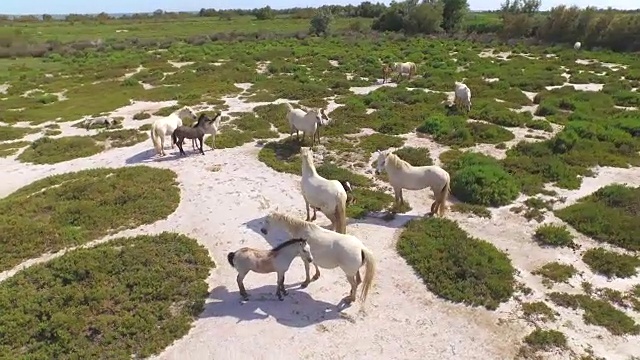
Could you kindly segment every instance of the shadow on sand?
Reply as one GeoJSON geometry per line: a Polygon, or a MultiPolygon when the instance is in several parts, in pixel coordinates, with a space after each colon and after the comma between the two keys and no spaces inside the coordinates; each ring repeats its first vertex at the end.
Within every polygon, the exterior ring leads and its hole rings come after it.
{"type": "Polygon", "coordinates": [[[391,216],[387,213],[383,212],[372,216],[370,215],[360,219],[347,218],[347,225],[356,224],[364,224],[380,226],[397,229],[402,228],[408,222],[415,219],[427,218],[432,216],[428,214],[421,216],[422,215],[402,214],[393,214],[393,219],[392,217],[389,221],[388,217],[391,216]]]}
{"type": "Polygon", "coordinates": [[[230,291],[224,286],[218,286],[211,291],[208,301],[200,318],[231,316],[237,319],[238,323],[243,321],[262,320],[272,317],[279,323],[286,326],[300,328],[336,319],[349,320],[340,311],[340,307],[326,302],[313,299],[308,293],[290,288],[295,285],[287,285],[288,295],[280,302],[275,295],[276,285],[266,285],[261,287],[247,290],[249,294],[249,301],[242,301],[238,291],[230,291]]]}

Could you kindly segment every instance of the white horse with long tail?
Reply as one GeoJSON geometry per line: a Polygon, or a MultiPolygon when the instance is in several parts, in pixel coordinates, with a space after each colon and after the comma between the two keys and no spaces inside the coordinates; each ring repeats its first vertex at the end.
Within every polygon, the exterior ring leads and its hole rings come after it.
{"type": "MultiPolygon", "coordinates": [[[[310,247],[316,272],[313,278],[314,282],[320,277],[319,267],[326,269],[332,269],[339,267],[343,270],[351,287],[350,294],[342,300],[348,303],[356,301],[356,293],[358,285],[362,283],[360,301],[364,303],[371,288],[376,271],[376,260],[373,254],[357,237],[328,230],[310,222],[304,221],[288,215],[272,211],[265,219],[260,231],[266,236],[274,227],[282,228],[293,237],[305,239],[310,247]],[[359,269],[364,265],[365,267],[364,279],[360,277],[359,269]]],[[[302,286],[309,285],[309,264],[303,258],[306,274],[306,279],[302,286]]]]}
{"type": "Polygon", "coordinates": [[[413,75],[414,77],[418,68],[414,62],[394,62],[391,67],[392,70],[397,73],[397,77],[396,82],[399,81],[401,75],[405,75],[405,73],[408,77],[410,81],[413,75]]]}
{"type": "Polygon", "coordinates": [[[316,137],[320,143],[320,136],[319,127],[327,124],[324,119],[325,115],[323,109],[297,109],[287,102],[286,104],[288,111],[286,117],[290,125],[290,136],[292,136],[294,131],[296,132],[296,138],[299,139],[299,132],[303,131],[302,143],[308,133],[312,137],[312,146],[314,146],[316,137]]]}
{"type": "Polygon", "coordinates": [[[440,167],[435,165],[429,166],[413,166],[400,158],[389,150],[383,151],[378,150],[376,174],[380,174],[384,170],[388,175],[389,181],[394,190],[396,206],[399,203],[404,203],[402,189],[413,190],[421,190],[428,187],[433,191],[435,200],[431,207],[431,214],[437,214],[442,217],[446,209],[446,201],[450,192],[450,176],[448,172],[440,167]]]}
{"type": "Polygon", "coordinates": [[[307,147],[300,148],[302,175],[301,184],[302,194],[305,202],[307,215],[306,221],[314,221],[316,218],[316,211],[319,210],[331,221],[332,229],[341,234],[346,234],[346,204],[348,196],[344,186],[340,181],[327,179],[319,175],[316,170],[313,160],[313,151],[307,147]],[[313,210],[313,217],[310,219],[310,206],[313,210]]]}
{"type": "Polygon", "coordinates": [[[454,87],[454,106],[458,107],[461,106],[469,112],[471,108],[471,92],[467,85],[463,83],[456,81],[454,87]]]}
{"type": "MultiPolygon", "coordinates": [[[[154,147],[156,153],[162,156],[166,155],[164,151],[164,141],[166,136],[171,136],[176,129],[183,124],[182,119],[185,118],[191,118],[194,122],[197,117],[196,113],[189,107],[186,106],[176,111],[168,116],[158,119],[152,124],[150,134],[154,147]]],[[[172,143],[170,148],[174,148],[175,145],[172,143]]]]}

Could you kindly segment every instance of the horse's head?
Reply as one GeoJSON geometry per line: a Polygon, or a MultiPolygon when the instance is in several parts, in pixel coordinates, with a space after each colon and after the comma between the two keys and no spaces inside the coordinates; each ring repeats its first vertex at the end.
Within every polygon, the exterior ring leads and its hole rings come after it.
{"type": "Polygon", "coordinates": [[[268,235],[268,234],[273,228],[273,220],[271,215],[275,213],[272,212],[264,218],[264,219],[261,226],[260,231],[263,235],[268,235]]]}
{"type": "Polygon", "coordinates": [[[309,263],[313,263],[313,257],[311,253],[310,247],[306,240],[302,240],[304,241],[297,242],[296,244],[298,252],[298,255],[305,261],[309,263]]]}
{"type": "Polygon", "coordinates": [[[385,169],[386,161],[389,151],[384,151],[378,150],[376,151],[377,155],[377,165],[375,171],[376,175],[380,175],[385,169]]]}
{"type": "Polygon", "coordinates": [[[313,151],[308,147],[301,147],[300,150],[300,154],[302,159],[307,161],[307,163],[312,163],[313,161],[313,151]]]}
{"type": "Polygon", "coordinates": [[[178,113],[178,117],[182,118],[180,119],[189,118],[195,121],[198,117],[195,111],[191,108],[187,106],[184,106],[178,113]]]}

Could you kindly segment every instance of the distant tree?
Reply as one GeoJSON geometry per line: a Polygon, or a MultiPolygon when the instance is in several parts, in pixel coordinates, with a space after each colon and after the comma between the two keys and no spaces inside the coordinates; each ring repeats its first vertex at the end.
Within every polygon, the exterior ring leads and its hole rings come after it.
{"type": "Polygon", "coordinates": [[[326,35],[329,33],[330,25],[333,19],[333,16],[330,11],[326,10],[319,10],[314,17],[310,20],[310,28],[309,33],[318,35],[322,34],[326,35]]]}
{"type": "Polygon", "coordinates": [[[500,10],[504,16],[505,13],[512,14],[522,14],[533,15],[539,11],[541,4],[541,0],[505,0],[505,2],[501,4],[500,10]]]}
{"type": "Polygon", "coordinates": [[[158,9],[154,11],[153,14],[154,17],[159,17],[163,15],[164,13],[165,12],[161,9],[158,9]]]}
{"type": "Polygon", "coordinates": [[[42,16],[42,20],[45,21],[50,21],[54,18],[49,14],[43,14],[42,16]]]}
{"type": "Polygon", "coordinates": [[[271,6],[266,6],[266,7],[259,9],[256,10],[254,14],[257,20],[267,20],[275,18],[275,14],[273,10],[269,7],[271,6]]]}
{"type": "Polygon", "coordinates": [[[443,0],[443,19],[441,27],[444,31],[449,32],[453,32],[457,30],[461,27],[464,17],[468,10],[468,5],[467,0],[443,0]]]}

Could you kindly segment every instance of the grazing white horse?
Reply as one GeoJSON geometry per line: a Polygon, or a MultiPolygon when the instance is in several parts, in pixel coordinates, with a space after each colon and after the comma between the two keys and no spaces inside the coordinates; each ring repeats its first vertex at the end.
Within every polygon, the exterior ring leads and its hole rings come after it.
{"type": "MultiPolygon", "coordinates": [[[[152,124],[150,134],[156,153],[162,156],[166,155],[164,151],[164,144],[165,136],[171,136],[177,127],[182,126],[182,119],[187,117],[195,121],[197,117],[195,112],[189,107],[186,106],[181,109],[169,115],[169,116],[158,119],[152,124]]],[[[174,148],[174,144],[172,143],[170,148],[174,148]]]]}
{"type": "Polygon", "coordinates": [[[83,124],[88,131],[92,126],[97,124],[100,125],[105,125],[106,128],[109,128],[117,123],[115,119],[111,117],[105,116],[95,118],[91,118],[84,120],[83,124]]]}
{"type": "Polygon", "coordinates": [[[277,272],[277,290],[276,294],[281,302],[283,299],[282,295],[287,295],[287,291],[284,287],[284,276],[294,258],[300,256],[306,264],[314,261],[310,251],[310,247],[305,239],[291,239],[270,250],[260,250],[247,247],[242,248],[227,254],[227,259],[230,265],[238,272],[237,279],[240,294],[244,300],[248,300],[248,295],[244,286],[243,281],[247,274],[251,271],[263,274],[268,273],[277,272]]]}
{"type": "Polygon", "coordinates": [[[581,42],[577,42],[574,44],[574,48],[576,51],[580,49],[581,47],[581,42]]]}
{"type": "Polygon", "coordinates": [[[312,146],[314,146],[317,133],[318,142],[320,142],[320,137],[319,126],[325,125],[325,122],[323,118],[324,114],[323,109],[311,110],[295,109],[288,101],[286,104],[288,111],[286,117],[290,125],[290,136],[292,136],[294,131],[296,132],[296,138],[299,139],[299,131],[303,132],[302,142],[303,142],[307,133],[311,134],[312,138],[312,146]]]}
{"type": "MultiPolygon", "coordinates": [[[[265,235],[274,227],[283,228],[294,238],[304,238],[310,246],[316,272],[313,278],[314,282],[320,275],[319,268],[332,269],[339,267],[344,271],[351,286],[350,294],[342,300],[349,303],[356,300],[356,293],[359,283],[364,284],[361,290],[360,301],[364,303],[371,288],[376,270],[376,261],[372,252],[355,236],[337,233],[314,224],[277,212],[271,212],[265,219],[260,231],[265,235]],[[359,269],[364,265],[365,271],[363,282],[360,276],[359,269]]],[[[303,285],[309,285],[309,264],[303,260],[306,273],[306,279],[303,285]]]]}
{"type": "Polygon", "coordinates": [[[396,206],[399,203],[404,203],[402,189],[413,190],[420,190],[428,187],[432,190],[435,200],[431,207],[431,214],[437,214],[442,217],[446,209],[446,203],[450,190],[450,176],[448,172],[440,167],[435,165],[429,166],[413,166],[400,158],[389,150],[383,151],[378,151],[376,174],[380,174],[383,170],[387,172],[390,183],[394,190],[396,206]]]}
{"type": "Polygon", "coordinates": [[[460,105],[463,106],[466,111],[470,111],[471,105],[471,92],[467,85],[463,83],[456,81],[454,87],[454,106],[459,107],[460,105]]]}
{"type": "Polygon", "coordinates": [[[397,77],[396,82],[399,81],[401,75],[407,74],[409,79],[416,74],[417,68],[416,64],[412,62],[406,62],[402,63],[398,62],[394,62],[392,66],[392,70],[398,74],[397,77]]]}
{"type": "Polygon", "coordinates": [[[301,188],[306,207],[307,216],[306,221],[314,221],[316,218],[316,211],[320,210],[331,222],[332,227],[337,233],[346,234],[346,204],[348,196],[344,186],[340,181],[327,179],[319,175],[316,170],[313,161],[313,153],[311,149],[307,147],[303,147],[299,150],[301,155],[302,171],[301,188]],[[310,207],[313,208],[313,217],[310,219],[310,207]]]}

